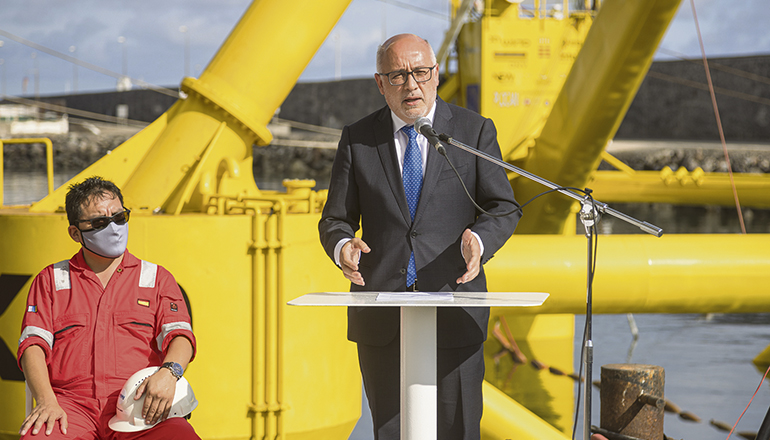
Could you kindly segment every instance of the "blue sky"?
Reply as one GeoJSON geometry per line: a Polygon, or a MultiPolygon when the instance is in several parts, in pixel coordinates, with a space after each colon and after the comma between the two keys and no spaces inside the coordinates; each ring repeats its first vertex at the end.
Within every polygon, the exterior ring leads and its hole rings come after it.
{"type": "MultiPolygon", "coordinates": [[[[184,51],[185,35],[189,38],[190,55],[189,74],[198,77],[250,3],[250,0],[165,0],[161,2],[145,0],[82,0],[65,2],[46,0],[0,0],[0,30],[118,73],[123,71],[123,49],[126,55],[125,67],[129,76],[157,85],[175,86],[180,83],[185,71],[184,51]],[[187,28],[187,34],[180,32],[181,25],[187,28]],[[124,43],[117,42],[122,35],[124,43]]],[[[343,78],[370,77],[374,69],[374,53],[377,45],[387,36],[403,32],[413,32],[424,36],[438,49],[448,26],[449,0],[353,0],[303,74],[299,81],[323,81],[336,79],[338,73],[343,78]],[[403,7],[408,2],[430,14],[403,7]],[[340,56],[339,71],[335,60],[338,52],[340,56]]],[[[694,0],[707,53],[711,56],[738,56],[770,53],[770,34],[764,30],[770,21],[770,10],[766,0],[694,0]]],[[[0,35],[3,45],[0,49],[0,83],[9,95],[34,96],[35,69],[38,69],[38,90],[41,95],[54,95],[72,92],[75,82],[72,64],[24,45],[0,35]]],[[[700,56],[690,0],[683,0],[678,13],[661,45],[665,49],[694,57],[700,56]]],[[[115,90],[116,79],[81,67],[77,69],[77,92],[115,90]]],[[[657,59],[671,59],[660,52],[657,59]]]]}

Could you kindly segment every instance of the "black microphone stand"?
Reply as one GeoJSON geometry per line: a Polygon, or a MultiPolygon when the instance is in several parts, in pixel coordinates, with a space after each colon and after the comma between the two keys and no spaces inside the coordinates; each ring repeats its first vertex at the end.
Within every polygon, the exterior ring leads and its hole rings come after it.
{"type": "MultiPolygon", "coordinates": [[[[594,200],[590,195],[590,190],[586,190],[587,194],[583,196],[510,164],[486,153],[455,140],[444,133],[438,135],[438,139],[477,156],[576,200],[582,205],[579,217],[585,228],[588,248],[587,261],[587,291],[585,335],[583,361],[585,372],[584,411],[583,428],[584,440],[589,440],[591,435],[591,395],[593,354],[592,329],[592,286],[594,270],[592,261],[593,249],[593,226],[599,222],[601,214],[608,214],[638,227],[645,232],[659,237],[664,233],[662,229],[649,223],[641,221],[611,208],[607,204],[594,200]]],[[[431,142],[440,152],[443,147],[439,148],[440,142],[431,142]]]]}

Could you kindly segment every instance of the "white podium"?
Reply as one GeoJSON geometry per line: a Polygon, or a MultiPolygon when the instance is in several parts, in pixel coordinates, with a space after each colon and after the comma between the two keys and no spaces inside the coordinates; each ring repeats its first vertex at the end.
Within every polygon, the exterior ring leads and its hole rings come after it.
{"type": "Polygon", "coordinates": [[[402,440],[437,440],[436,317],[437,307],[530,307],[542,305],[549,295],[545,293],[533,292],[500,293],[494,292],[322,292],[306,294],[288,302],[289,305],[302,306],[351,306],[374,307],[400,307],[401,315],[401,346],[400,431],[402,440]]]}

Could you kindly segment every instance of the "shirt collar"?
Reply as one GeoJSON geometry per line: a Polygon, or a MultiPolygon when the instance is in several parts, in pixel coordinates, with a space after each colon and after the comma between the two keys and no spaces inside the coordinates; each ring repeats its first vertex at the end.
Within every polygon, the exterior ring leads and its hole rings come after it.
{"type": "MultiPolygon", "coordinates": [[[[402,120],[391,110],[391,114],[393,126],[393,131],[394,135],[398,133],[404,126],[413,124],[408,124],[402,120]]],[[[435,115],[436,105],[435,101],[430,110],[426,116],[431,122],[432,125],[435,115]]]]}
{"type": "MultiPolygon", "coordinates": [[[[93,271],[86,262],[84,256],[84,249],[81,247],[80,251],[71,258],[70,263],[71,267],[77,270],[84,271],[93,271]]],[[[140,263],[139,259],[131,254],[126,250],[124,253],[123,259],[121,263],[121,267],[127,267],[136,266],[140,263]]]]}

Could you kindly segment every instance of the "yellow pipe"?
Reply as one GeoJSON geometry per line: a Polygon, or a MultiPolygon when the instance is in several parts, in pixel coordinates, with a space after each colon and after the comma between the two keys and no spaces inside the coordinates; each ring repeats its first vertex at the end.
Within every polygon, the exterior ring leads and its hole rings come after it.
{"type": "Polygon", "coordinates": [[[278,217],[275,213],[267,218],[267,236],[268,242],[266,268],[266,337],[267,343],[266,374],[268,386],[266,399],[268,403],[268,418],[266,438],[270,439],[279,438],[280,434],[279,424],[280,404],[278,397],[278,385],[280,374],[278,370],[278,309],[277,286],[277,261],[276,248],[281,245],[277,242],[277,225],[278,217]]]}
{"type": "MultiPolygon", "coordinates": [[[[632,174],[616,171],[596,171],[587,185],[594,190],[594,197],[602,202],[643,203],[668,203],[675,204],[735,206],[730,178],[727,173],[707,173],[699,168],[691,172],[683,168],[674,171],[667,167],[660,171],[636,171],[632,174]]],[[[732,176],[742,206],[764,209],[770,208],[770,174],[758,174],[740,173],[732,176]]]]}
{"type": "Polygon", "coordinates": [[[632,177],[636,172],[635,170],[605,150],[601,155],[602,159],[607,162],[618,170],[632,177]]]}
{"type": "Polygon", "coordinates": [[[570,438],[537,416],[494,386],[484,380],[482,390],[483,394],[484,408],[481,424],[481,435],[484,440],[508,440],[512,439],[523,440],[566,440],[570,438]]]}
{"type": "MultiPolygon", "coordinates": [[[[596,273],[593,289],[593,313],[747,313],[770,312],[770,234],[732,234],[664,235],[660,238],[641,235],[599,235],[596,273]]],[[[514,235],[505,246],[485,265],[490,291],[541,291],[551,294],[542,307],[530,309],[517,309],[515,313],[563,313],[580,314],[585,312],[586,292],[586,239],[582,236],[571,237],[547,235],[514,235]]]]}
{"type": "Polygon", "coordinates": [[[190,174],[188,179],[184,183],[184,188],[179,199],[175,200],[175,205],[168,205],[168,212],[176,215],[180,214],[185,204],[189,202],[191,196],[201,177],[202,169],[202,164],[206,162],[213,148],[219,139],[221,134],[226,127],[226,122],[221,122],[215,131],[212,138],[200,156],[196,158],[197,162],[192,173],[190,174]]]}
{"type": "Polygon", "coordinates": [[[253,254],[252,279],[252,358],[252,403],[250,409],[250,415],[252,419],[252,438],[257,438],[265,432],[265,424],[264,411],[267,407],[266,397],[265,366],[265,333],[264,329],[266,312],[264,307],[265,295],[265,286],[263,282],[265,278],[265,250],[267,246],[264,227],[264,215],[255,210],[253,213],[252,228],[253,241],[250,250],[253,254]]]}
{"type": "Polygon", "coordinates": [[[243,116],[240,121],[256,131],[261,145],[266,145],[273,138],[264,127],[296,83],[307,63],[315,54],[323,39],[331,30],[348,5],[350,0],[340,0],[319,2],[314,0],[256,0],[252,4],[199,79],[186,78],[182,87],[197,90],[205,88],[207,96],[217,103],[223,103],[243,116]]]}
{"type": "Polygon", "coordinates": [[[278,437],[281,440],[285,439],[286,433],[284,426],[285,418],[283,412],[290,408],[284,399],[284,382],[290,378],[284,376],[284,335],[285,331],[284,327],[284,313],[285,303],[283,291],[283,278],[284,276],[281,251],[283,242],[284,223],[287,213],[287,204],[282,201],[280,207],[274,215],[275,219],[275,226],[274,269],[272,272],[275,278],[274,281],[276,328],[276,355],[275,368],[276,406],[278,437]]]}

